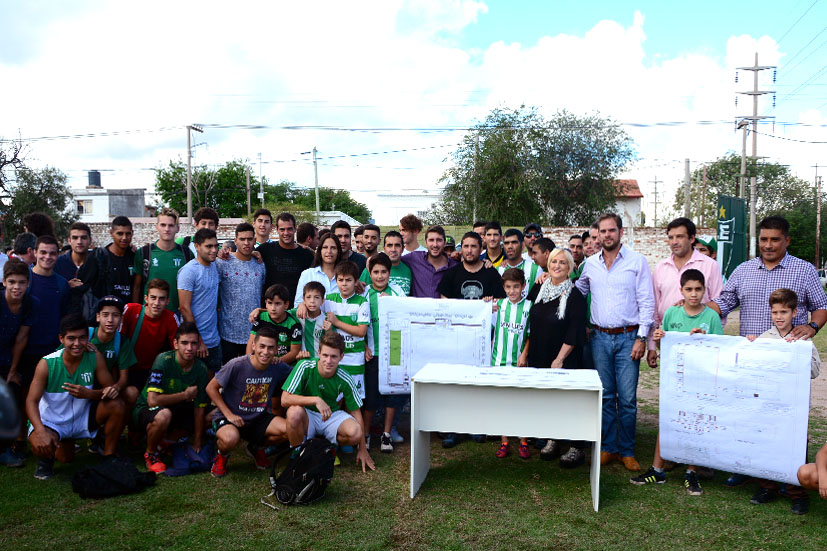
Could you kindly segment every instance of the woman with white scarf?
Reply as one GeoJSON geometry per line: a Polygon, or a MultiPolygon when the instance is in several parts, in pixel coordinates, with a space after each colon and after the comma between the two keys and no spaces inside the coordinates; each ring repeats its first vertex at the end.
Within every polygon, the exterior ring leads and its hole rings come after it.
{"type": "MultiPolygon", "coordinates": [[[[535,286],[527,298],[534,302],[529,317],[529,323],[531,334],[528,345],[527,365],[536,368],[555,368],[578,369],[583,368],[583,350],[586,332],[586,299],[574,286],[570,276],[575,267],[573,257],[567,249],[555,248],[549,255],[547,265],[549,276],[541,286],[535,286]]],[[[561,458],[560,463],[562,467],[572,468],[585,463],[584,449],[586,442],[571,442],[571,447],[561,458]]],[[[551,460],[558,456],[565,448],[566,442],[549,440],[541,452],[541,459],[551,460]]]]}

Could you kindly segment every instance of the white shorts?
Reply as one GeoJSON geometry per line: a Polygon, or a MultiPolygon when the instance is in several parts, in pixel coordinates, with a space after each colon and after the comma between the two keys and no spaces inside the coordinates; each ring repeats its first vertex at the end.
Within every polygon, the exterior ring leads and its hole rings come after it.
{"type": "MultiPolygon", "coordinates": [[[[99,428],[90,429],[87,415],[85,418],[76,418],[72,421],[64,423],[57,423],[47,420],[43,420],[42,424],[46,427],[55,431],[58,435],[60,441],[71,439],[82,439],[95,438],[99,428]]],[[[34,429],[30,422],[28,424],[28,435],[31,435],[34,429]]]]}
{"type": "Polygon", "coordinates": [[[338,444],[337,439],[337,431],[342,422],[348,419],[355,419],[349,414],[342,410],[334,411],[327,421],[322,421],[321,413],[305,408],[308,418],[308,422],[307,438],[308,440],[319,434],[323,435],[327,440],[333,444],[338,444]]]}

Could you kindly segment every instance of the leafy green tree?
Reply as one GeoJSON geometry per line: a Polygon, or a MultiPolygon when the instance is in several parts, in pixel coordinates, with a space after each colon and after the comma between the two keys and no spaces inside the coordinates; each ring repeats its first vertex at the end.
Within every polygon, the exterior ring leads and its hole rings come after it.
{"type": "Polygon", "coordinates": [[[65,174],[53,167],[46,167],[40,170],[24,169],[16,170],[16,183],[8,185],[11,196],[8,206],[3,208],[3,234],[5,243],[10,243],[16,235],[23,231],[22,219],[25,214],[38,211],[49,215],[53,219],[58,239],[64,239],[68,234],[68,226],[78,218],[73,205],[73,199],[72,194],[66,184],[67,178],[65,174]]]}
{"type": "Polygon", "coordinates": [[[562,225],[589,224],[599,213],[612,208],[617,197],[613,182],[634,156],[633,141],[618,125],[598,114],[578,116],[563,110],[546,120],[532,107],[522,106],[516,109],[495,109],[463,139],[462,144],[451,155],[453,166],[444,173],[439,182],[444,186],[441,201],[433,206],[426,216],[427,221],[454,224],[467,223],[474,218],[496,220],[509,225],[521,225],[529,221],[562,225]]]}

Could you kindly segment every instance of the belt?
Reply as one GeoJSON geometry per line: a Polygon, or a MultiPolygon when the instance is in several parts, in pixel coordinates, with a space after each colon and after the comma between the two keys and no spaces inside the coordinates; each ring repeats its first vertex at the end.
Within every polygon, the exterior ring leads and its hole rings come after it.
{"type": "Polygon", "coordinates": [[[622,334],[639,330],[639,325],[635,324],[637,325],[632,325],[623,327],[609,328],[605,328],[594,325],[593,328],[604,333],[615,335],[616,334],[622,334]]]}

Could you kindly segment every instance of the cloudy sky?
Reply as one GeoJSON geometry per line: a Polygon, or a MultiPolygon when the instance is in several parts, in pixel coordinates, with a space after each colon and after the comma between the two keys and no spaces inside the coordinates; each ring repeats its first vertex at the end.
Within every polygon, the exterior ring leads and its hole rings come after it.
{"type": "Polygon", "coordinates": [[[761,65],[778,65],[777,83],[771,70],[762,72],[759,88],[777,91],[759,101],[759,113],[777,117],[759,128],[758,154],[791,166],[795,173],[812,182],[816,163],[827,165],[827,1],[698,1],[680,4],[660,1],[477,1],[243,2],[64,2],[0,0],[0,106],[0,137],[30,139],[30,164],[56,166],[68,174],[73,188],[86,186],[86,170],[101,169],[104,187],[152,187],[155,168],[186,155],[186,124],[206,124],[206,133],[195,135],[195,162],[213,165],[241,157],[272,180],[290,179],[303,187],[313,186],[313,169],[306,151],[318,147],[320,184],[348,190],[371,207],[380,192],[433,190],[465,128],[481,120],[493,107],[534,105],[547,115],[564,108],[582,114],[597,111],[622,123],[636,142],[638,161],[623,175],[640,181],[651,217],[653,179],[661,180],[662,200],[671,203],[687,157],[694,167],[731,151],[740,152],[741,138],[732,121],[751,112],[751,101],[743,95],[735,106],[736,91],[752,88],[752,73],[741,71],[736,85],[736,67],[752,64],[757,51],[761,65]]]}

